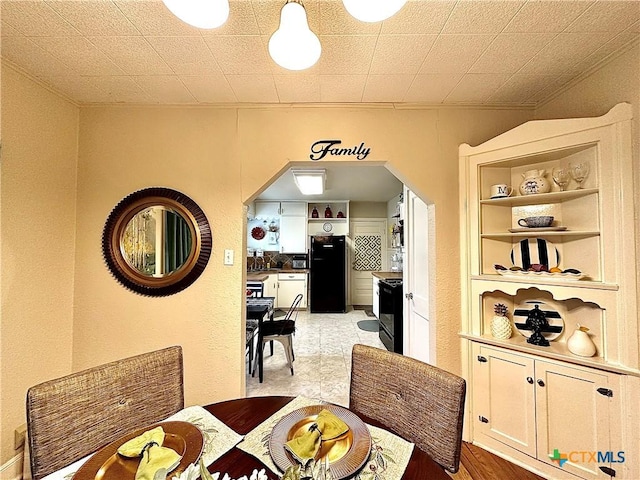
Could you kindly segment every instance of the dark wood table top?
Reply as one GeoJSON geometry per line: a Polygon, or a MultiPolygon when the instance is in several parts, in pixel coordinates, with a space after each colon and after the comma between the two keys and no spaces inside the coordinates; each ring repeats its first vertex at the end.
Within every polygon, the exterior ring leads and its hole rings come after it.
{"type": "MultiPolygon", "coordinates": [[[[203,407],[238,433],[243,435],[248,433],[281,408],[291,401],[295,397],[272,396],[237,399],[213,404],[203,407]]],[[[214,472],[228,473],[232,478],[238,478],[243,475],[249,476],[254,469],[260,470],[264,468],[270,480],[277,480],[278,476],[265,467],[261,462],[251,455],[237,448],[233,449],[209,466],[209,471],[214,472]]],[[[410,461],[402,478],[404,480],[451,480],[445,471],[420,449],[415,446],[410,461]]],[[[369,424],[387,429],[384,425],[365,416],[358,414],[362,420],[369,424]]]]}

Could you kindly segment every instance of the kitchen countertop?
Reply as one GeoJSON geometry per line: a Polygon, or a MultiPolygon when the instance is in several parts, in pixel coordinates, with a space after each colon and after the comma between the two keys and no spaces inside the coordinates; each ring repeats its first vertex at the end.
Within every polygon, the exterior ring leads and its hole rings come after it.
{"type": "Polygon", "coordinates": [[[402,279],[403,277],[403,272],[393,271],[395,272],[372,272],[372,275],[378,278],[383,280],[386,279],[402,279]]]}
{"type": "Polygon", "coordinates": [[[247,272],[246,279],[248,281],[262,282],[266,280],[270,274],[287,273],[307,273],[310,271],[307,269],[270,269],[268,270],[247,272]]]}

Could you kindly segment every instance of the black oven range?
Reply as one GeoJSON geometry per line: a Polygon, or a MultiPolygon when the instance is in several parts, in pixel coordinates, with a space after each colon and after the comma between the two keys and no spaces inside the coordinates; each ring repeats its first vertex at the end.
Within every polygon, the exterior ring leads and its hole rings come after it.
{"type": "Polygon", "coordinates": [[[388,350],[393,352],[403,354],[403,288],[402,279],[387,279],[379,281],[379,295],[380,307],[379,316],[380,320],[379,325],[379,335],[380,339],[388,350]]]}

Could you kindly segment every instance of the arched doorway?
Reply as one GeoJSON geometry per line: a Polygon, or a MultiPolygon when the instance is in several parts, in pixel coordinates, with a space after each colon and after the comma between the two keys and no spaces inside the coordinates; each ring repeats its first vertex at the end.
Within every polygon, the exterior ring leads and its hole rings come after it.
{"type": "MultiPolygon", "coordinates": [[[[268,181],[254,194],[251,201],[266,202],[307,202],[309,213],[314,205],[323,214],[325,203],[345,200],[350,202],[349,215],[350,220],[384,221],[386,233],[391,221],[390,202],[394,209],[397,194],[408,195],[409,191],[401,178],[381,162],[330,162],[321,164],[305,162],[303,166],[292,161],[279,176],[268,181]],[[327,188],[322,196],[303,197],[297,189],[289,170],[292,166],[297,169],[310,168],[327,168],[327,188]]],[[[284,353],[275,346],[279,360],[273,362],[274,372],[265,364],[265,379],[263,385],[256,385],[256,378],[247,378],[247,396],[274,393],[293,395],[301,394],[336,401],[336,394],[348,395],[348,371],[350,359],[350,348],[353,343],[363,343],[362,338],[357,334],[350,345],[345,342],[347,328],[338,314],[325,314],[326,323],[314,323],[320,331],[309,333],[317,345],[304,347],[295,356],[301,368],[296,365],[294,378],[287,371],[284,353]],[[331,367],[344,377],[341,389],[336,383],[330,388],[322,378],[327,375],[322,371],[331,367]],[[304,368],[306,355],[315,357],[314,368],[304,368]],[[337,336],[326,335],[326,331],[337,332],[337,336]],[[314,384],[319,374],[321,379],[314,384]]],[[[435,328],[433,274],[434,245],[433,224],[434,209],[426,201],[422,210],[415,210],[421,198],[411,191],[413,206],[409,211],[411,226],[408,231],[417,233],[413,237],[413,254],[410,258],[411,265],[406,263],[402,275],[410,286],[403,305],[406,312],[414,312],[414,304],[426,306],[427,312],[420,315],[427,323],[417,323],[415,315],[405,317],[403,327],[407,333],[405,354],[426,360],[434,359],[435,328]],[[413,221],[421,222],[420,228],[414,230],[413,221]],[[411,275],[411,268],[417,269],[411,275]]],[[[390,270],[391,254],[407,255],[403,246],[391,246],[390,235],[385,234],[380,270],[390,270]]],[[[252,219],[247,221],[247,237],[245,241],[249,251],[255,253],[256,242],[251,241],[252,219]]],[[[349,312],[353,312],[353,282],[349,281],[348,298],[349,312]]],[[[302,321],[316,321],[320,314],[305,312],[301,315],[302,321]]],[[[309,222],[308,235],[314,235],[320,224],[309,222]]],[[[270,256],[260,264],[278,265],[270,256]]],[[[353,254],[347,267],[352,281],[353,254]]],[[[371,286],[371,271],[365,273],[371,286]]],[[[247,266],[255,265],[249,256],[247,266]]],[[[351,253],[355,247],[349,237],[351,253]]],[[[302,338],[294,338],[294,342],[303,343],[302,338]]],[[[278,260],[287,256],[279,252],[278,260]]],[[[259,253],[265,256],[266,249],[259,253]]]]}

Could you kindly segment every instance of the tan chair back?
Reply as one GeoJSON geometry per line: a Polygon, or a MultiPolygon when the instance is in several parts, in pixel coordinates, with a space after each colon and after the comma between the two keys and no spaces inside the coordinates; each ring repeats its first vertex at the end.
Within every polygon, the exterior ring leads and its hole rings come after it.
{"type": "Polygon", "coordinates": [[[405,356],[372,347],[356,344],[352,351],[352,364],[349,408],[382,423],[407,440],[414,443],[434,460],[449,471],[455,474],[459,467],[461,447],[466,383],[464,379],[436,367],[405,356]]]}
{"type": "Polygon", "coordinates": [[[178,345],[168,348],[116,361],[36,385],[28,390],[26,403],[29,447],[32,478],[37,480],[95,451],[130,431],[160,421],[184,408],[183,371],[182,349],[178,345]]]}

